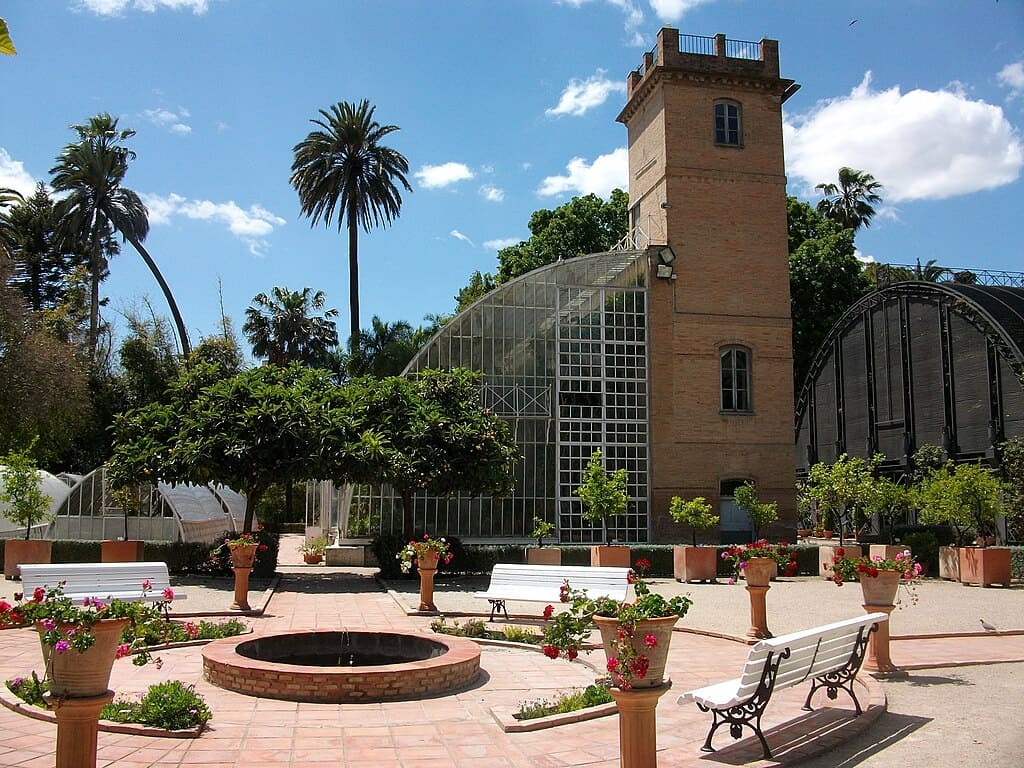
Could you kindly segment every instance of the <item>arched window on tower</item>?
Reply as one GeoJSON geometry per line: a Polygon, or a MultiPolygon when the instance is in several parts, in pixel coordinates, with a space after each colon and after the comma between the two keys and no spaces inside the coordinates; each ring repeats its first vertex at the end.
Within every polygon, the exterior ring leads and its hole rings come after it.
{"type": "Polygon", "coordinates": [[[742,125],[742,112],[741,105],[737,102],[729,100],[719,100],[714,103],[714,132],[716,144],[732,146],[742,146],[743,142],[742,125]]]}
{"type": "Polygon", "coordinates": [[[720,348],[721,394],[721,411],[726,412],[752,412],[751,385],[751,355],[749,350],[743,347],[734,346],[720,348]]]}

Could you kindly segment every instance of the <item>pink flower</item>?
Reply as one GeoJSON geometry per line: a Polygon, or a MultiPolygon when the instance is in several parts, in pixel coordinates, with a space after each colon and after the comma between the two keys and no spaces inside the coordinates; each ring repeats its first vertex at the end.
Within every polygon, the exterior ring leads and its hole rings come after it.
{"type": "Polygon", "coordinates": [[[7,602],[3,600],[0,600],[0,613],[5,613],[11,610],[11,605],[7,602]]]}
{"type": "Polygon", "coordinates": [[[734,578],[729,578],[727,582],[727,583],[731,585],[736,583],[734,578]]]}
{"type": "Polygon", "coordinates": [[[65,653],[71,648],[70,643],[64,640],[60,640],[55,643],[54,647],[54,651],[59,654],[65,653]]]}
{"type": "Polygon", "coordinates": [[[184,627],[190,639],[194,640],[199,638],[201,632],[200,627],[192,622],[190,621],[185,623],[184,627]]]}
{"type": "Polygon", "coordinates": [[[142,581],[142,591],[148,591],[152,589],[152,584],[150,579],[146,579],[142,581]]]}
{"type": "Polygon", "coordinates": [[[645,646],[649,648],[654,648],[658,645],[657,638],[652,634],[647,634],[644,639],[645,646]]]}
{"type": "Polygon", "coordinates": [[[154,663],[157,670],[158,670],[162,669],[163,663],[163,662],[162,658],[157,658],[154,663]]]}
{"type": "Polygon", "coordinates": [[[54,630],[56,625],[53,619],[47,618],[42,621],[42,625],[45,630],[49,632],[54,630]]]}
{"type": "Polygon", "coordinates": [[[164,600],[169,601],[173,601],[174,597],[174,592],[169,586],[163,590],[162,596],[163,595],[164,600]]]}
{"type": "Polygon", "coordinates": [[[122,643],[117,646],[115,654],[115,658],[118,659],[123,658],[129,655],[131,650],[130,645],[126,643],[122,643]]]}

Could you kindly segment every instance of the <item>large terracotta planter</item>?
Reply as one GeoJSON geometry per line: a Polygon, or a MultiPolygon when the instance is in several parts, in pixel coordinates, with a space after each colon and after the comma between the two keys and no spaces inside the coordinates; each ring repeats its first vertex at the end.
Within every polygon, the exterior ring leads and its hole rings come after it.
{"type": "Polygon", "coordinates": [[[241,546],[229,548],[232,566],[236,568],[252,568],[257,551],[259,545],[253,544],[254,545],[241,546]]]}
{"type": "Polygon", "coordinates": [[[561,550],[556,547],[526,547],[526,560],[527,564],[540,565],[561,565],[561,550]]]}
{"type": "Polygon", "coordinates": [[[743,573],[748,586],[759,587],[768,587],[774,574],[777,573],[777,563],[773,558],[763,557],[754,557],[747,560],[743,573]]]}
{"type": "MultiPolygon", "coordinates": [[[[95,637],[95,643],[84,652],[70,650],[64,653],[58,653],[43,643],[42,636],[43,631],[41,623],[37,622],[36,627],[40,634],[40,642],[50,684],[50,695],[56,697],[88,698],[102,695],[107,691],[112,668],[122,632],[128,624],[128,618],[99,620],[90,630],[95,637]]],[[[57,627],[63,634],[75,625],[61,624],[57,627]]]]}
{"type": "Polygon", "coordinates": [[[673,565],[674,577],[677,581],[690,582],[697,581],[714,582],[716,578],[719,557],[717,548],[713,547],[685,546],[675,546],[673,550],[673,565]]]}
{"type": "MultiPolygon", "coordinates": [[[[673,628],[679,619],[678,616],[638,620],[630,644],[638,654],[648,656],[649,666],[645,677],[632,679],[632,688],[651,688],[659,686],[664,682],[665,669],[673,628]],[[656,638],[656,645],[652,648],[647,646],[645,640],[648,634],[656,638]]],[[[615,618],[595,616],[594,620],[598,627],[607,659],[613,657],[612,642],[616,639],[620,623],[615,618]]]]}
{"type": "Polygon", "coordinates": [[[1009,587],[1011,580],[1011,561],[1009,547],[960,547],[958,551],[959,571],[961,583],[979,585],[983,587],[998,584],[1009,587]]]}
{"type": "Polygon", "coordinates": [[[870,606],[891,606],[895,604],[896,596],[902,575],[896,571],[879,571],[877,576],[873,577],[866,574],[860,574],[859,581],[861,586],[864,604],[870,606]]]}
{"type": "Polygon", "coordinates": [[[632,567],[630,546],[622,546],[600,545],[602,546],[591,546],[591,567],[632,567]]]}
{"type": "Polygon", "coordinates": [[[939,548],[939,577],[948,580],[959,581],[960,575],[958,548],[954,546],[945,546],[939,548]]]}
{"type": "Polygon", "coordinates": [[[140,540],[106,540],[101,542],[101,562],[109,563],[114,562],[144,562],[144,542],[140,540]]]}
{"type": "Polygon", "coordinates": [[[420,604],[418,610],[423,611],[437,611],[433,598],[434,577],[439,559],[438,555],[429,552],[415,558],[420,580],[420,604]]]}
{"type": "Polygon", "coordinates": [[[4,574],[7,579],[20,578],[19,564],[47,564],[51,562],[52,541],[43,539],[7,539],[4,545],[4,574]]]}
{"type": "Polygon", "coordinates": [[[831,568],[837,549],[843,548],[845,557],[850,558],[857,558],[863,555],[861,546],[854,544],[849,544],[842,547],[835,545],[819,545],[819,573],[822,578],[828,579],[832,579],[834,574],[831,568]]]}
{"type": "Polygon", "coordinates": [[[874,559],[877,557],[888,560],[895,560],[897,555],[911,548],[904,545],[870,544],[868,550],[868,556],[874,559]]]}

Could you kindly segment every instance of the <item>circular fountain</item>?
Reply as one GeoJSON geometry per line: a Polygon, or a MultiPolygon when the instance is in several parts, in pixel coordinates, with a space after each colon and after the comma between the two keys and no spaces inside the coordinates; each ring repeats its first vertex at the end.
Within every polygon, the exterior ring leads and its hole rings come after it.
{"type": "Polygon", "coordinates": [[[295,630],[281,633],[237,636],[215,641],[205,646],[202,653],[205,679],[220,687],[248,695],[296,701],[330,703],[392,701],[436,696],[466,687],[475,681],[480,671],[480,649],[476,643],[459,637],[369,630],[350,631],[295,630]]]}

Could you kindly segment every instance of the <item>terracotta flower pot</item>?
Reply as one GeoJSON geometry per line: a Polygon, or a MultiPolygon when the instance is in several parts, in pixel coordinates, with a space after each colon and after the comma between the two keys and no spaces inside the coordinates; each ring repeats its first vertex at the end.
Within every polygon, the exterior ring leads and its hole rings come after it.
{"type": "Polygon", "coordinates": [[[230,554],[232,567],[241,568],[252,568],[257,551],[258,545],[254,544],[250,545],[230,548],[230,554]]]}
{"type": "Polygon", "coordinates": [[[1011,579],[1011,561],[1009,547],[961,547],[958,551],[960,581],[964,584],[973,584],[985,587],[994,584],[999,584],[1009,587],[1011,579]]]}
{"type": "Polygon", "coordinates": [[[960,574],[958,548],[951,546],[939,547],[939,577],[948,580],[959,581],[960,574]]]}
{"type": "Polygon", "coordinates": [[[526,560],[527,564],[545,565],[561,565],[561,550],[557,547],[526,547],[526,560]]]}
{"type": "Polygon", "coordinates": [[[591,547],[591,567],[632,567],[630,546],[619,546],[602,545],[591,547]]]}
{"type": "Polygon", "coordinates": [[[675,580],[684,582],[701,581],[714,582],[716,578],[719,557],[717,548],[713,547],[685,546],[675,546],[673,550],[673,570],[675,580]]]}
{"type": "Polygon", "coordinates": [[[416,560],[420,581],[420,603],[418,611],[437,611],[436,606],[433,601],[434,577],[439,560],[438,554],[430,552],[418,556],[416,560]]]}
{"type": "MultiPolygon", "coordinates": [[[[633,688],[651,688],[659,686],[664,682],[666,664],[673,628],[678,620],[678,615],[660,618],[646,619],[638,621],[630,643],[637,654],[646,656],[649,661],[647,673],[643,678],[633,678],[631,684],[633,688]],[[655,647],[648,647],[646,641],[647,635],[653,635],[656,642],[655,647]]],[[[612,642],[617,638],[619,623],[616,618],[595,616],[594,620],[600,631],[606,659],[613,658],[612,642]]]]}
{"type": "Polygon", "coordinates": [[[46,564],[51,562],[52,541],[43,539],[19,539],[7,539],[4,544],[4,574],[6,578],[12,579],[20,576],[19,564],[46,564]]]}
{"type": "MultiPolygon", "coordinates": [[[[128,618],[99,620],[90,631],[95,637],[95,643],[82,653],[72,649],[60,654],[42,642],[43,628],[40,622],[35,623],[40,635],[40,642],[50,684],[50,695],[57,697],[85,698],[99,696],[108,689],[110,676],[121,634],[128,624],[128,618]]],[[[58,629],[64,634],[75,625],[59,624],[58,629]]]]}
{"type": "Polygon", "coordinates": [[[881,570],[875,577],[861,573],[859,579],[863,596],[864,604],[870,606],[891,606],[895,604],[896,596],[902,574],[896,571],[881,570]]]}
{"type": "Polygon", "coordinates": [[[109,563],[116,562],[144,562],[144,542],[140,540],[103,540],[101,544],[101,562],[109,563]]]}
{"type": "Polygon", "coordinates": [[[319,564],[323,558],[323,555],[310,553],[303,555],[304,562],[307,564],[314,565],[319,564]]]}
{"type": "Polygon", "coordinates": [[[746,581],[748,586],[759,587],[765,587],[769,586],[772,576],[777,570],[777,563],[773,558],[763,557],[754,557],[748,559],[743,570],[746,581]]]}

